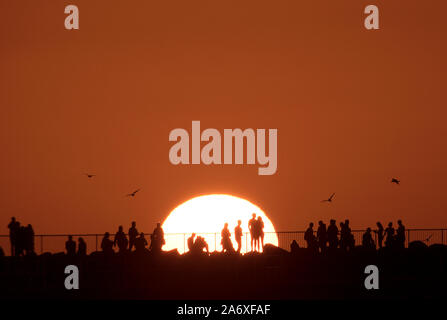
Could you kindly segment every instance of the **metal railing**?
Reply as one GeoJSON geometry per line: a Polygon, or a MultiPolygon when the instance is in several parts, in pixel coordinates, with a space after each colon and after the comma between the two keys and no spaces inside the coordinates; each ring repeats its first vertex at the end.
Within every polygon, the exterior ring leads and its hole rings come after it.
{"type": "MultiPolygon", "coordinates": [[[[52,252],[53,253],[65,251],[65,243],[69,234],[39,234],[34,236],[34,247],[36,253],[52,252]]],[[[428,245],[436,243],[443,244],[447,244],[447,229],[406,229],[406,244],[417,240],[422,241],[428,245]]],[[[290,245],[293,240],[297,241],[300,247],[306,247],[306,243],[304,239],[304,231],[284,231],[280,232],[265,232],[264,240],[264,244],[271,243],[276,245],[286,250],[290,250],[290,245]]],[[[187,239],[192,235],[189,233],[170,233],[165,234],[166,244],[162,250],[168,250],[177,249],[179,253],[183,253],[187,251],[187,239]]],[[[82,237],[87,245],[87,252],[90,253],[101,249],[101,242],[104,234],[70,234],[76,242],[79,237],[82,237]]],[[[209,251],[222,251],[220,233],[197,233],[197,236],[202,236],[207,242],[209,247],[209,251]]],[[[0,235],[0,247],[3,248],[5,255],[9,255],[11,250],[9,236],[7,235],[0,235]]],[[[246,252],[251,250],[251,241],[249,233],[244,233],[242,237],[242,247],[241,252],[246,252]]],[[[353,230],[352,233],[354,237],[356,245],[360,245],[362,241],[362,237],[365,230],[353,230]]],[[[151,234],[145,234],[149,243],[151,234]]],[[[237,245],[233,237],[233,245],[236,249],[237,245]]],[[[377,235],[374,233],[375,240],[377,246],[377,235]]],[[[110,233],[112,241],[115,234],[110,233]]]]}

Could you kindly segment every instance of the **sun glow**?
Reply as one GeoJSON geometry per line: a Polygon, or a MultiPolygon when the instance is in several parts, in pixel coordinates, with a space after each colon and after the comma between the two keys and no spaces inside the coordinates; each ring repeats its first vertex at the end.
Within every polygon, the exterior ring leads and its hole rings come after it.
{"type": "Polygon", "coordinates": [[[234,248],[237,249],[237,244],[234,238],[234,230],[238,220],[242,221],[243,236],[242,239],[242,254],[250,250],[250,236],[248,228],[248,223],[254,213],[258,216],[262,217],[264,224],[264,244],[270,243],[277,246],[278,240],[274,227],[270,220],[266,215],[259,207],[244,199],[229,195],[221,194],[213,194],[193,198],[177,206],[169,215],[162,225],[165,235],[166,243],[162,250],[171,250],[176,248],[181,254],[188,250],[186,240],[193,232],[200,236],[204,237],[209,246],[209,251],[222,251],[221,240],[221,231],[225,223],[228,223],[234,248]]]}

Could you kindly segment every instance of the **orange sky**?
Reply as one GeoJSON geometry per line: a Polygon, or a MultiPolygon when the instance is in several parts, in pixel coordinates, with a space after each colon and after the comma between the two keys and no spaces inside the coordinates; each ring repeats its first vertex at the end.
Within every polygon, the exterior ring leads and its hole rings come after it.
{"type": "Polygon", "coordinates": [[[14,214],[22,223],[33,223],[36,233],[62,233],[115,231],[117,225],[136,220],[141,230],[148,232],[177,205],[196,195],[211,193],[226,193],[246,198],[265,210],[278,230],[303,230],[310,220],[350,218],[353,228],[363,228],[376,222],[403,219],[406,227],[447,227],[445,192],[447,188],[446,108],[446,1],[277,0],[115,1],[0,0],[0,146],[2,152],[0,158],[0,234],[6,234],[9,218],[14,214]],[[191,120],[200,120],[202,128],[278,128],[278,172],[272,176],[258,176],[256,166],[172,166],[168,158],[170,130],[178,127],[190,130],[191,120]],[[367,31],[363,26],[363,8],[369,4],[379,5],[381,31],[367,31]],[[80,31],[64,30],[64,6],[77,4],[80,11],[80,31]],[[333,192],[338,193],[332,206],[319,203],[333,192]],[[130,199],[123,196],[137,188],[143,188],[136,198],[130,199]],[[391,185],[391,177],[401,178],[402,186],[391,185]],[[99,176],[89,180],[83,174],[91,171],[99,176]]]}

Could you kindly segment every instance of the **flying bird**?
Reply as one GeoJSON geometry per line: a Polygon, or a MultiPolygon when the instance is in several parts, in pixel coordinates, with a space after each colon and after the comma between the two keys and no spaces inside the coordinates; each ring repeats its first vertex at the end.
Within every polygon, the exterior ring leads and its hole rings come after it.
{"type": "Polygon", "coordinates": [[[91,178],[97,175],[94,174],[91,174],[85,173],[85,175],[89,178],[91,178]]]}
{"type": "Polygon", "coordinates": [[[400,184],[400,180],[396,179],[397,178],[392,178],[391,183],[396,183],[398,186],[400,184]]]}
{"type": "Polygon", "coordinates": [[[133,192],[126,195],[126,196],[130,197],[129,196],[133,197],[137,194],[136,193],[140,191],[140,189],[138,189],[133,192]]]}
{"type": "Polygon", "coordinates": [[[321,201],[322,202],[332,202],[333,196],[334,198],[335,193],[333,193],[329,198],[321,201]]]}

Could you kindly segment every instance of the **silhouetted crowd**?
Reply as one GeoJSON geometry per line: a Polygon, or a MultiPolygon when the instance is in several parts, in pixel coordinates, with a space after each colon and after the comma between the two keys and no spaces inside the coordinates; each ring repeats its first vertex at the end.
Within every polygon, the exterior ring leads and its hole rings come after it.
{"type": "MultiPolygon", "coordinates": [[[[231,238],[231,233],[228,227],[228,223],[225,223],[221,233],[221,240],[222,252],[235,253],[240,253],[242,245],[243,228],[241,227],[242,221],[239,219],[237,225],[234,230],[234,236],[237,244],[237,248],[235,251],[231,238]]],[[[256,251],[260,252],[264,245],[264,223],[261,217],[256,218],[256,214],[254,213],[248,223],[248,228],[250,232],[251,242],[251,252],[256,251]]],[[[188,238],[187,242],[189,251],[193,253],[197,253],[205,251],[209,253],[208,245],[203,237],[198,236],[195,240],[196,234],[192,233],[191,237],[188,238]]]]}
{"type": "MultiPolygon", "coordinates": [[[[110,234],[106,232],[101,242],[101,250],[106,254],[114,252],[114,248],[117,247],[119,252],[132,251],[133,247],[138,252],[142,252],[147,249],[148,243],[144,233],[139,233],[136,227],[136,222],[132,222],[131,226],[129,229],[128,236],[124,233],[122,225],[118,229],[112,242],[110,238],[110,234]]],[[[21,227],[20,222],[16,221],[15,217],[11,217],[11,221],[8,225],[11,250],[11,256],[19,256],[35,254],[34,245],[34,231],[31,225],[21,227]]],[[[67,255],[72,256],[76,255],[83,256],[87,255],[87,244],[83,238],[79,236],[77,245],[72,235],[68,235],[68,239],[65,243],[65,247],[67,255]]],[[[159,222],[151,235],[151,241],[148,250],[155,251],[160,251],[165,243],[164,234],[159,222]]],[[[4,250],[0,246],[1,253],[4,250]]]]}
{"type": "MultiPolygon", "coordinates": [[[[101,250],[106,254],[114,253],[116,247],[120,253],[130,251],[143,252],[147,250],[156,252],[161,250],[166,243],[160,223],[157,224],[151,235],[149,244],[143,232],[139,233],[136,227],[136,222],[132,222],[127,234],[124,231],[123,226],[119,226],[112,241],[110,234],[106,231],[101,242],[101,250]]],[[[324,252],[328,250],[339,248],[348,251],[355,247],[355,240],[348,221],[340,222],[338,227],[333,218],[327,227],[323,221],[318,221],[318,227],[316,231],[312,222],[303,235],[309,249],[316,252],[324,252]]],[[[401,248],[405,247],[405,228],[400,219],[396,230],[391,221],[385,229],[381,223],[377,221],[377,229],[373,230],[368,227],[362,237],[362,247],[373,249],[385,247],[401,248]]],[[[34,254],[34,231],[31,225],[23,226],[13,217],[8,225],[11,247],[11,256],[20,256],[34,254]]],[[[264,247],[264,223],[261,217],[254,213],[248,223],[251,251],[261,252],[264,247]]],[[[234,238],[238,247],[235,251],[231,238],[231,233],[226,222],[221,232],[221,240],[222,252],[237,253],[241,252],[243,231],[241,226],[242,222],[239,219],[234,231],[234,238]]],[[[87,244],[81,236],[75,241],[70,234],[65,244],[66,253],[71,256],[78,255],[83,256],[87,254],[87,244]]],[[[193,233],[187,240],[187,246],[191,253],[209,252],[209,247],[204,238],[193,233]]],[[[300,247],[294,239],[290,247],[292,252],[300,247]]]]}
{"type": "MultiPolygon", "coordinates": [[[[340,228],[338,228],[335,220],[331,219],[328,227],[323,221],[318,221],[318,228],[315,236],[314,231],[314,224],[310,223],[304,235],[304,240],[306,241],[308,249],[318,252],[324,252],[327,250],[339,248],[346,250],[351,250],[355,245],[355,240],[349,224],[349,219],[339,223],[340,228]]],[[[384,229],[381,223],[377,221],[377,228],[374,232],[369,226],[362,237],[362,246],[365,248],[376,249],[376,242],[373,237],[373,232],[377,235],[377,244],[379,248],[383,248],[383,240],[385,239],[385,247],[404,248],[406,239],[405,234],[405,228],[401,220],[398,220],[398,229],[394,229],[392,222],[388,223],[388,228],[384,229]]],[[[297,246],[296,242],[292,244],[292,252],[297,246]]]]}
{"type": "MultiPolygon", "coordinates": [[[[139,233],[136,227],[136,222],[132,222],[127,234],[123,231],[123,226],[119,226],[112,241],[109,231],[105,233],[101,242],[101,250],[106,254],[112,254],[115,252],[114,248],[118,248],[118,253],[129,252],[135,249],[136,252],[145,252],[146,250],[157,251],[161,251],[162,247],[166,242],[165,242],[163,229],[161,227],[159,222],[151,235],[151,241],[149,246],[147,249],[148,243],[143,232],[139,233]]],[[[76,252],[76,243],[70,235],[66,242],[65,247],[68,255],[72,256],[76,255],[86,255],[87,249],[85,241],[82,237],[78,238],[78,248],[76,252]]]]}
{"type": "Polygon", "coordinates": [[[10,242],[11,252],[11,256],[20,256],[34,254],[34,231],[31,223],[26,226],[22,226],[19,221],[16,220],[15,217],[12,217],[10,222],[8,225],[10,242]]]}

